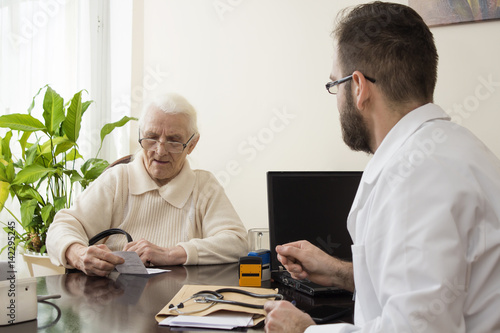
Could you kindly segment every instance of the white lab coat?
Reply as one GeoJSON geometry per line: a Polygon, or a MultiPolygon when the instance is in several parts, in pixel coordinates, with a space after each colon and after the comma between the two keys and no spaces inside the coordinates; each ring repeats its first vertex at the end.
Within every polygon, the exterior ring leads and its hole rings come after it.
{"type": "Polygon", "coordinates": [[[469,131],[451,122],[445,112],[436,105],[427,104],[411,112],[399,121],[386,137],[365,170],[348,219],[348,228],[354,243],[352,247],[355,284],[356,288],[355,325],[341,324],[311,326],[306,332],[490,332],[500,331],[500,227],[500,161],[469,131]]]}

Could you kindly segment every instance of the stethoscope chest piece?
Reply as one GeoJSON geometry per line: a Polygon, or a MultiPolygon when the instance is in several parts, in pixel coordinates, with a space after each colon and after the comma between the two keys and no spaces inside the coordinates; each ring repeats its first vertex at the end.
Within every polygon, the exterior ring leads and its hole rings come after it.
{"type": "Polygon", "coordinates": [[[169,305],[169,311],[171,312],[175,311],[176,313],[181,315],[201,312],[208,309],[216,304],[221,303],[253,308],[259,309],[263,309],[263,305],[241,302],[237,301],[225,300],[222,293],[227,292],[231,292],[245,295],[256,298],[268,298],[272,297],[279,300],[283,299],[282,294],[258,294],[235,288],[223,288],[215,291],[209,290],[203,290],[196,293],[176,305],[172,304],[169,305]],[[179,309],[184,309],[186,303],[191,300],[195,303],[208,305],[204,308],[190,311],[182,311],[179,309]]]}

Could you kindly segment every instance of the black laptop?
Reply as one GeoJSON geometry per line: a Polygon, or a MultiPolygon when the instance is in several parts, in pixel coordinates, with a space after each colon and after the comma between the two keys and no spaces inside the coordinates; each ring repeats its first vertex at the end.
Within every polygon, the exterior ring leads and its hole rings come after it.
{"type": "Polygon", "coordinates": [[[268,203],[272,278],[276,281],[312,296],[322,294],[346,292],[338,288],[322,286],[307,280],[294,280],[277,259],[275,246],[299,240],[307,240],[329,254],[342,259],[352,261],[351,247],[352,241],[347,230],[346,221],[356,193],[362,175],[361,171],[269,171],[267,175],[268,203]]]}

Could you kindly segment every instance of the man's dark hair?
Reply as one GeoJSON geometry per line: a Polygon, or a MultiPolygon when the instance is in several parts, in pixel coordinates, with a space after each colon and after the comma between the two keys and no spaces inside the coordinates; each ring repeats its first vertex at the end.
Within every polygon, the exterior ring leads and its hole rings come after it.
{"type": "Polygon", "coordinates": [[[337,26],[332,33],[337,42],[339,66],[344,76],[348,75],[357,70],[365,75],[375,79],[377,84],[390,102],[399,103],[418,101],[423,103],[432,102],[437,78],[437,69],[438,57],[432,34],[420,15],[408,6],[377,1],[372,3],[356,6],[351,10],[340,12],[337,26]]]}

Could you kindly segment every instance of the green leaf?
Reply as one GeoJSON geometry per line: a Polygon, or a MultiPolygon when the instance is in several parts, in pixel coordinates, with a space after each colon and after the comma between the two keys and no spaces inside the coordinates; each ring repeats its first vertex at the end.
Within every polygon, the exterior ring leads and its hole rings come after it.
{"type": "Polygon", "coordinates": [[[33,199],[32,200],[24,201],[21,205],[21,222],[24,229],[26,230],[32,222],[35,210],[38,205],[38,204],[37,200],[33,199]]]}
{"type": "Polygon", "coordinates": [[[55,214],[55,210],[53,205],[50,202],[41,209],[41,213],[42,219],[45,223],[50,222],[51,222],[51,220],[50,218],[55,214]]]}
{"type": "Polygon", "coordinates": [[[114,130],[115,128],[124,126],[126,124],[131,120],[139,120],[137,119],[138,118],[125,116],[117,122],[105,124],[102,128],[100,134],[101,140],[99,149],[96,155],[96,157],[98,156],[103,144],[104,138],[114,130]]]}
{"type": "Polygon", "coordinates": [[[100,133],[101,143],[101,147],[103,141],[106,136],[112,132],[115,128],[124,126],[126,124],[131,120],[139,120],[137,119],[138,118],[125,116],[117,122],[105,124],[102,128],[100,133]]]}
{"type": "Polygon", "coordinates": [[[43,103],[43,117],[45,120],[45,125],[49,134],[52,135],[58,129],[60,124],[64,121],[65,117],[64,113],[63,98],[56,92],[50,87],[47,87],[43,103]]]}
{"type": "Polygon", "coordinates": [[[6,167],[6,173],[7,181],[11,183],[12,183],[15,177],[14,163],[10,162],[9,163],[6,167]]]}
{"type": "Polygon", "coordinates": [[[63,121],[62,126],[64,134],[68,137],[69,140],[76,143],[78,138],[81,127],[82,115],[82,108],[81,91],[74,95],[68,108],[66,119],[63,121]]]}
{"type": "MultiPolygon", "coordinates": [[[[56,148],[55,153],[54,155],[57,156],[62,153],[66,152],[70,149],[75,146],[75,143],[72,142],[66,139],[66,140],[58,144],[56,148]]],[[[73,149],[72,151],[67,154],[67,156],[66,160],[72,160],[76,159],[73,157],[75,156],[68,156],[68,154],[72,154],[74,155],[74,151],[77,149],[73,149]]]]}
{"type": "Polygon", "coordinates": [[[9,182],[8,177],[7,179],[6,169],[5,165],[2,163],[0,163],[0,181],[9,182]]]}
{"type": "Polygon", "coordinates": [[[8,197],[10,188],[10,184],[4,181],[0,181],[0,212],[2,211],[5,203],[8,197]]]}
{"type": "Polygon", "coordinates": [[[8,233],[12,233],[16,236],[15,237],[21,238],[23,237],[15,228],[15,226],[9,226],[3,222],[0,222],[1,223],[6,226],[2,229],[8,233]]]}
{"type": "Polygon", "coordinates": [[[16,187],[16,195],[20,201],[30,200],[33,199],[37,200],[40,204],[44,203],[42,196],[33,187],[29,185],[14,185],[18,187],[16,187]]]}
{"type": "Polygon", "coordinates": [[[82,116],[88,108],[94,101],[90,100],[91,101],[87,101],[83,103],[82,104],[82,116]]]}
{"type": "Polygon", "coordinates": [[[80,158],[84,159],[83,158],[83,157],[76,148],[74,148],[66,155],[66,159],[69,163],[69,161],[73,161],[80,158]]]}
{"type": "MultiPolygon", "coordinates": [[[[4,225],[3,230],[8,234],[14,235],[14,252],[17,247],[19,243],[23,238],[23,235],[22,235],[18,232],[13,227],[9,226],[3,222],[0,222],[1,223],[4,225]]],[[[0,251],[0,254],[7,248],[11,245],[8,244],[7,245],[3,247],[0,251]]]]}
{"type": "MultiPolygon", "coordinates": [[[[5,249],[9,247],[9,244],[6,245],[2,248],[0,250],[0,254],[2,254],[5,249]]],[[[4,230],[6,229],[5,227],[4,230]]],[[[8,232],[7,230],[6,232],[8,232]]]]}
{"type": "Polygon", "coordinates": [[[2,158],[6,161],[10,161],[12,157],[12,155],[10,147],[10,141],[12,137],[12,131],[8,131],[5,136],[4,138],[0,138],[1,139],[0,150],[0,155],[4,157],[2,158]]]}
{"type": "Polygon", "coordinates": [[[31,115],[31,112],[35,105],[35,100],[36,98],[42,90],[46,87],[48,87],[48,85],[43,86],[45,87],[40,88],[38,92],[35,95],[32,100],[32,102],[30,106],[27,111],[29,115],[30,113],[31,115]]]}
{"type": "Polygon", "coordinates": [[[52,151],[55,151],[55,147],[60,144],[63,143],[68,143],[72,144],[71,140],[70,142],[66,137],[55,137],[53,138],[48,140],[44,143],[41,146],[41,154],[48,154],[52,155],[52,151]]]}
{"type": "Polygon", "coordinates": [[[24,132],[22,136],[18,141],[20,145],[21,145],[23,158],[27,158],[25,156],[26,152],[27,142],[32,133],[33,132],[24,132]]]}
{"type": "Polygon", "coordinates": [[[22,226],[26,229],[25,230],[31,231],[38,234],[41,227],[43,227],[43,221],[36,208],[39,206],[36,206],[30,222],[22,226]]]}
{"type": "Polygon", "coordinates": [[[56,170],[52,168],[47,168],[37,164],[33,164],[26,167],[18,172],[12,184],[21,184],[25,183],[30,184],[35,182],[41,178],[45,176],[50,172],[54,172],[56,170]]]}
{"type": "Polygon", "coordinates": [[[5,128],[9,128],[13,130],[27,131],[30,132],[37,131],[41,130],[45,132],[46,128],[40,121],[30,115],[24,114],[12,114],[0,116],[0,127],[5,128]]]}
{"type": "Polygon", "coordinates": [[[25,159],[26,163],[26,165],[31,165],[40,154],[38,142],[39,141],[38,139],[36,143],[31,145],[26,151],[25,159]]]}
{"type": "Polygon", "coordinates": [[[81,170],[83,175],[83,179],[79,180],[81,186],[84,189],[93,181],[99,176],[100,176],[105,169],[110,165],[106,160],[91,158],[82,165],[81,170]]]}
{"type": "Polygon", "coordinates": [[[13,180],[15,176],[14,171],[14,164],[11,162],[9,162],[6,167],[3,163],[0,163],[0,181],[5,181],[3,182],[11,183],[13,180]]]}
{"type": "Polygon", "coordinates": [[[79,174],[77,170],[69,170],[71,171],[67,171],[64,173],[70,177],[70,179],[71,183],[80,182],[82,179],[83,181],[83,176],[79,174]]]}
{"type": "Polygon", "coordinates": [[[61,196],[63,197],[59,197],[55,198],[54,203],[55,212],[57,212],[62,209],[67,208],[66,206],[67,200],[66,196],[61,196]]]}
{"type": "Polygon", "coordinates": [[[109,165],[109,164],[106,160],[94,158],[90,158],[82,165],[81,170],[83,175],[85,179],[89,180],[90,179],[96,179],[109,165]]]}

